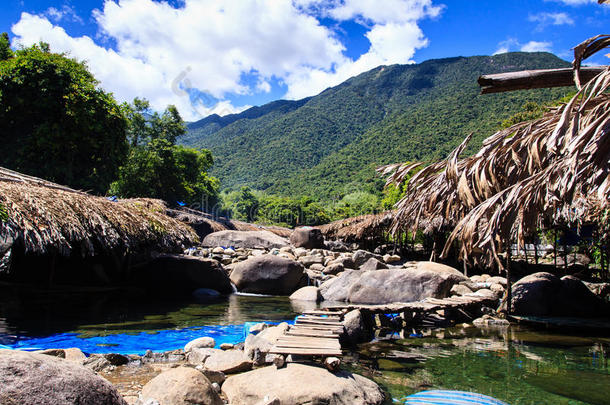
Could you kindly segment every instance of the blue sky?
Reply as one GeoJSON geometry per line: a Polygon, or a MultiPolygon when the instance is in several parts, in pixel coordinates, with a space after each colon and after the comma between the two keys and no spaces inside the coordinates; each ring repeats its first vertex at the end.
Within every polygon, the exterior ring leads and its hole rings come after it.
{"type": "MultiPolygon", "coordinates": [[[[571,47],[596,34],[605,33],[610,24],[610,6],[600,6],[593,0],[438,1],[434,0],[174,0],[167,2],[148,0],[89,0],[85,1],[3,0],[0,10],[0,31],[8,31],[15,46],[27,46],[44,39],[54,51],[66,52],[77,59],[85,60],[104,88],[113,92],[119,101],[128,101],[136,97],[146,97],[156,109],[162,109],[168,104],[175,104],[185,119],[194,120],[213,113],[223,115],[281,98],[296,99],[314,95],[351,77],[382,64],[417,63],[428,59],[458,56],[487,55],[509,51],[549,51],[571,62],[571,47]]],[[[607,64],[607,58],[600,54],[588,62],[594,64],[607,64]]]]}

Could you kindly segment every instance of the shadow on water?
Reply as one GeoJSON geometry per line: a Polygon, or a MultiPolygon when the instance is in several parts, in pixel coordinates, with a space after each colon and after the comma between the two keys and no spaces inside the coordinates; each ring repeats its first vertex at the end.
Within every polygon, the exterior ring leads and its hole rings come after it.
{"type": "Polygon", "coordinates": [[[81,337],[103,336],[113,334],[130,334],[215,325],[238,325],[247,322],[276,322],[293,319],[299,308],[294,308],[286,297],[254,297],[233,295],[210,301],[199,301],[189,296],[184,299],[166,298],[156,295],[148,295],[135,291],[109,291],[102,293],[73,292],[69,293],[53,293],[13,289],[9,291],[0,291],[0,344],[10,344],[17,339],[47,336],[62,333],[77,333],[81,337]]]}

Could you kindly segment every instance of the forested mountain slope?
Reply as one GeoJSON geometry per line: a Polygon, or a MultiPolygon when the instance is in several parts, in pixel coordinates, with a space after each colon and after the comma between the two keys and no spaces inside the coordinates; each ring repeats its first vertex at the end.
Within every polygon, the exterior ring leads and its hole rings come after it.
{"type": "Polygon", "coordinates": [[[568,63],[549,53],[518,53],[490,56],[462,57],[433,60],[413,65],[381,66],[348,80],[313,97],[297,101],[278,101],[226,117],[211,116],[189,125],[188,133],[181,140],[184,144],[211,149],[215,160],[213,174],[219,177],[223,187],[246,185],[273,193],[287,195],[311,195],[326,199],[343,195],[361,189],[379,188],[382,181],[375,176],[374,169],[378,165],[409,160],[429,160],[443,158],[471,131],[475,135],[469,151],[474,151],[483,139],[497,129],[502,121],[519,110],[526,101],[547,102],[558,98],[568,90],[562,89],[521,91],[503,94],[481,95],[476,80],[482,74],[530,69],[568,67],[568,63]]]}

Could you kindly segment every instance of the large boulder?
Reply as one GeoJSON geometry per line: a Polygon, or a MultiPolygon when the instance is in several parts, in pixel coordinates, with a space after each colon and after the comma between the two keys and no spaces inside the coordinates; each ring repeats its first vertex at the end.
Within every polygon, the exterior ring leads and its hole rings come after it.
{"type": "Polygon", "coordinates": [[[458,271],[448,266],[427,262],[421,262],[421,265],[415,265],[407,269],[386,269],[366,271],[346,271],[340,274],[335,278],[323,283],[320,287],[320,292],[326,301],[345,301],[360,304],[385,304],[395,302],[408,302],[419,301],[428,297],[439,298],[444,298],[448,296],[453,285],[468,279],[458,271]]]}
{"type": "Polygon", "coordinates": [[[349,292],[349,287],[357,281],[365,273],[357,270],[345,270],[336,277],[329,280],[320,285],[319,291],[325,301],[330,301],[345,302],[348,300],[349,292]]]}
{"type": "Polygon", "coordinates": [[[319,292],[318,287],[312,286],[307,286],[301,288],[288,297],[292,300],[303,301],[308,301],[319,302],[322,298],[319,292]]]}
{"type": "Polygon", "coordinates": [[[323,368],[295,363],[289,363],[283,368],[278,369],[272,366],[229,377],[222,386],[222,391],[232,405],[247,405],[260,403],[266,398],[276,398],[280,404],[300,405],[304,404],[347,405],[364,405],[383,404],[385,395],[376,383],[364,377],[344,371],[334,374],[323,368]]]}
{"type": "Polygon", "coordinates": [[[290,242],[293,246],[297,247],[301,247],[307,249],[321,249],[325,247],[324,242],[324,238],[320,230],[321,229],[310,227],[301,227],[295,229],[292,233],[290,238],[290,242]]]}
{"type": "Polygon", "coordinates": [[[108,381],[86,368],[73,362],[51,356],[12,350],[0,350],[0,404],[38,405],[43,404],[89,404],[112,405],[126,405],[126,403],[118,392],[108,381]]]}
{"type": "Polygon", "coordinates": [[[305,270],[301,264],[292,260],[272,255],[262,255],[264,256],[252,257],[235,265],[231,274],[230,279],[236,286],[239,291],[250,293],[282,295],[289,295],[297,289],[305,270]]]}
{"type": "MultiPolygon", "coordinates": [[[[515,315],[532,316],[559,316],[596,317],[603,317],[608,315],[608,305],[592,293],[583,282],[573,276],[565,276],[561,279],[551,273],[539,272],[525,277],[514,284],[512,288],[511,313],[515,315]]],[[[504,302],[502,308],[507,307],[504,302]]]]}
{"type": "Polygon", "coordinates": [[[208,247],[217,247],[219,246],[252,249],[263,248],[267,249],[278,248],[289,246],[289,241],[269,231],[240,231],[229,230],[211,233],[202,240],[202,245],[208,247]]]}
{"type": "Polygon", "coordinates": [[[368,259],[365,263],[360,266],[360,270],[363,271],[375,270],[384,269],[388,269],[388,266],[384,263],[380,261],[375,258],[371,257],[372,258],[368,259]]]}
{"type": "Polygon", "coordinates": [[[346,313],[342,322],[344,329],[343,339],[349,343],[354,344],[370,341],[371,332],[367,328],[364,319],[360,310],[354,310],[346,313]]]}
{"type": "Polygon", "coordinates": [[[225,351],[221,350],[213,353],[206,359],[204,365],[205,369],[229,374],[241,372],[249,370],[252,368],[252,360],[241,350],[227,350],[225,351]]]}
{"type": "Polygon", "coordinates": [[[160,405],[222,405],[223,402],[215,391],[210,381],[199,371],[193,368],[187,367],[177,367],[164,372],[155,377],[144,386],[141,393],[140,404],[158,403],[160,405]]]}
{"type": "Polygon", "coordinates": [[[162,291],[164,294],[179,293],[187,293],[189,294],[198,289],[206,288],[215,290],[223,294],[230,294],[233,290],[228,276],[217,261],[205,258],[185,255],[171,254],[164,254],[159,256],[148,265],[138,272],[134,273],[134,277],[138,282],[147,286],[151,289],[162,291]]]}
{"type": "Polygon", "coordinates": [[[201,337],[190,341],[186,344],[184,348],[184,352],[187,353],[191,351],[192,349],[201,348],[214,348],[216,344],[215,339],[211,337],[201,337]]]}

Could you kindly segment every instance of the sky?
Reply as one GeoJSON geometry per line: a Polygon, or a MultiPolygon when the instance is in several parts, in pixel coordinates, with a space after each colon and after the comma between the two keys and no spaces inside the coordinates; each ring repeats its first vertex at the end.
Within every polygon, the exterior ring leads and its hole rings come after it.
{"type": "MultiPolygon", "coordinates": [[[[571,62],[573,47],[588,38],[606,32],[610,24],[610,5],[597,5],[596,0],[444,0],[82,0],[2,0],[0,7],[0,32],[8,32],[14,49],[43,41],[49,43],[52,51],[66,53],[74,58],[85,61],[104,89],[113,93],[118,101],[131,101],[134,97],[147,98],[154,109],[161,111],[169,104],[176,105],[185,121],[193,121],[212,114],[226,115],[279,99],[299,99],[317,94],[352,77],[381,65],[417,63],[430,59],[459,56],[486,55],[515,51],[547,51],[571,62]]],[[[609,64],[607,56],[599,55],[588,60],[588,64],[609,64]]]]}

